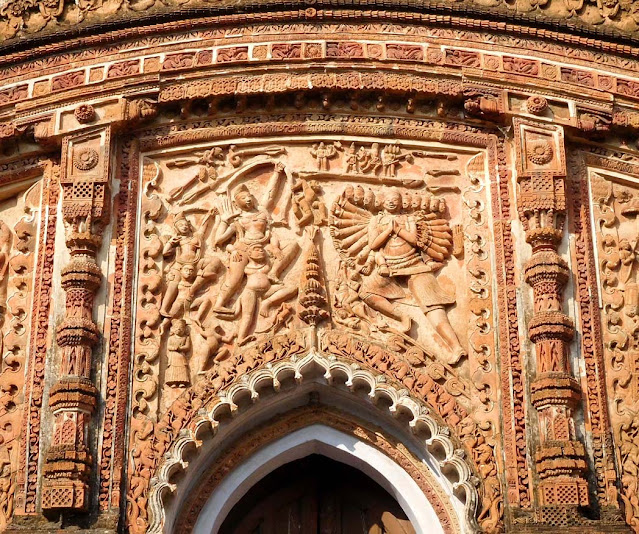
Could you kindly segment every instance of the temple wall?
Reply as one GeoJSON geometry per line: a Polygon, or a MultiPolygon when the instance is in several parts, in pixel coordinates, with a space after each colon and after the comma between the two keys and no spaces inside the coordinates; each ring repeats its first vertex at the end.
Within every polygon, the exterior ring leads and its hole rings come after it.
{"type": "Polygon", "coordinates": [[[563,30],[460,18],[456,26],[418,12],[305,8],[300,11],[228,15],[101,31],[44,44],[33,40],[31,57],[13,49],[12,39],[36,27],[36,14],[8,38],[0,64],[0,474],[0,530],[35,533],[75,527],[84,532],[190,532],[218,484],[259,448],[312,422],[367,440],[409,473],[427,497],[445,532],[639,532],[639,348],[638,344],[639,82],[634,41],[588,37],[563,30]],[[319,390],[319,406],[303,407],[302,395],[312,395],[319,390]]]}

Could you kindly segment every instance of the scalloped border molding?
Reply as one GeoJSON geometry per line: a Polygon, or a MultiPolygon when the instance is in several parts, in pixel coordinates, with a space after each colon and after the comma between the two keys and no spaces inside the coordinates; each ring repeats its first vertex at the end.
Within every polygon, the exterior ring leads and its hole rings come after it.
{"type": "Polygon", "coordinates": [[[397,388],[387,382],[384,376],[340,361],[312,350],[304,356],[279,362],[245,375],[217,396],[213,406],[204,408],[187,429],[183,429],[164,457],[151,481],[149,493],[149,525],[148,534],[158,534],[163,531],[166,513],[164,500],[167,495],[177,490],[177,485],[171,482],[171,477],[180,470],[187,470],[189,463],[186,459],[188,449],[201,448],[202,442],[198,436],[210,431],[216,437],[221,421],[227,414],[239,414],[238,400],[248,394],[254,403],[260,402],[260,390],[270,386],[281,395],[281,382],[293,377],[296,388],[315,375],[314,370],[318,365],[323,371],[323,381],[330,386],[343,382],[351,390],[362,388],[368,389],[368,396],[374,404],[383,399],[389,405],[388,410],[391,414],[406,413],[409,417],[408,430],[414,435],[424,430],[428,436],[423,442],[423,452],[447,471],[452,468],[455,474],[451,483],[454,493],[463,492],[466,496],[464,509],[468,530],[473,532],[478,530],[476,515],[479,498],[477,487],[479,482],[463,449],[455,445],[450,430],[433,416],[430,409],[422,402],[410,396],[407,390],[397,388]],[[444,452],[444,458],[438,461],[430,452],[433,446],[444,452]]]}

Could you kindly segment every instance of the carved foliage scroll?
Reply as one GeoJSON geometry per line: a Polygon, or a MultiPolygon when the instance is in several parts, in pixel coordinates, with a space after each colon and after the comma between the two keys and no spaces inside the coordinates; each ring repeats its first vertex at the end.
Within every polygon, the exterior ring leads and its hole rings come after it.
{"type": "Polygon", "coordinates": [[[621,499],[623,503],[626,522],[639,533],[639,501],[637,501],[639,464],[639,379],[637,371],[639,364],[639,347],[637,335],[637,325],[639,306],[639,293],[637,289],[637,207],[639,203],[639,185],[635,177],[592,168],[589,173],[590,196],[592,204],[593,230],[596,249],[603,321],[603,334],[608,386],[610,394],[610,407],[618,464],[621,471],[621,499]]]}
{"type": "Polygon", "coordinates": [[[27,191],[19,194],[16,207],[0,205],[0,311],[0,392],[0,530],[5,530],[16,508],[16,493],[18,472],[20,468],[20,441],[23,425],[25,395],[25,373],[27,360],[28,338],[25,334],[31,326],[31,299],[34,289],[34,266],[41,196],[41,180],[29,187],[33,179],[20,189],[27,191]]]}

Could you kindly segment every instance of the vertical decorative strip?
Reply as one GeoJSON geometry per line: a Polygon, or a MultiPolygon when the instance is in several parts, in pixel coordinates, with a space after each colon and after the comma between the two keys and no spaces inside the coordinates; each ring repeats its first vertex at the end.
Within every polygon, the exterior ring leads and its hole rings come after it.
{"type": "Polygon", "coordinates": [[[562,128],[514,119],[517,153],[517,177],[519,184],[518,209],[528,242],[532,248],[532,255],[524,268],[525,279],[533,290],[533,315],[528,324],[528,336],[535,346],[536,375],[531,383],[531,401],[536,410],[539,429],[539,441],[536,445],[536,469],[539,480],[537,502],[540,506],[540,521],[555,524],[564,524],[557,516],[572,517],[577,507],[589,505],[588,485],[584,476],[587,468],[584,445],[577,439],[573,414],[581,400],[580,386],[571,373],[568,350],[575,331],[572,319],[563,312],[563,290],[571,273],[566,262],[557,252],[562,239],[566,212],[565,180],[566,172],[563,132],[562,128]]]}
{"type": "Polygon", "coordinates": [[[106,127],[64,139],[62,147],[62,158],[60,182],[63,192],[62,212],[66,234],[66,243],[71,259],[60,275],[66,297],[65,317],[56,330],[56,341],[61,353],[60,372],[49,393],[49,404],[54,420],[53,434],[50,447],[45,456],[42,509],[87,511],[90,501],[90,478],[94,460],[89,445],[90,423],[96,407],[98,392],[92,379],[93,363],[93,348],[99,341],[100,333],[93,319],[94,298],[101,284],[102,275],[96,260],[102,241],[102,233],[109,219],[109,188],[110,128],[106,127]]]}

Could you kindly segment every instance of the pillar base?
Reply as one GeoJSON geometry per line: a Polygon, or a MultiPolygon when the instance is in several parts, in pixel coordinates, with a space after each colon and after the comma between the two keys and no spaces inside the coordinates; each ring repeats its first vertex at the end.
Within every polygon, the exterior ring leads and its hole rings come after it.
{"type": "Polygon", "coordinates": [[[87,511],[89,503],[89,488],[86,483],[78,480],[58,479],[57,480],[47,481],[43,487],[42,508],[45,510],[64,510],[87,511]]]}

